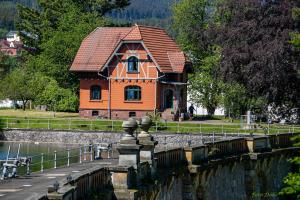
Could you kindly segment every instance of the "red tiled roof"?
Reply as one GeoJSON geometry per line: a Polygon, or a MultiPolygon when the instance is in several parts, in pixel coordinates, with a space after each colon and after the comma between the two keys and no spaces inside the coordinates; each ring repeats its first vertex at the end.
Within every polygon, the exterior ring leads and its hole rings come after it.
{"type": "Polygon", "coordinates": [[[10,48],[10,45],[8,41],[4,39],[1,39],[0,42],[0,48],[10,48]]]}
{"type": "Polygon", "coordinates": [[[162,72],[172,72],[179,73],[183,72],[184,67],[186,60],[185,56],[178,46],[168,35],[163,29],[134,25],[136,26],[125,28],[118,28],[112,27],[98,28],[95,30],[84,39],[78,51],[70,70],[73,71],[101,71],[121,41],[143,41],[146,48],[147,48],[162,72]]]}
{"type": "Polygon", "coordinates": [[[175,72],[179,72],[179,73],[183,71],[184,70],[185,62],[186,64],[186,59],[185,55],[181,52],[167,52],[170,62],[172,69],[175,72]]]}

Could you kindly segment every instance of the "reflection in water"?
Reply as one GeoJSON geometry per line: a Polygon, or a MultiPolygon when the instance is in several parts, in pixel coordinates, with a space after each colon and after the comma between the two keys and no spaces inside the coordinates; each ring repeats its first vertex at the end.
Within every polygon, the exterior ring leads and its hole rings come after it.
{"type": "Polygon", "coordinates": [[[50,154],[54,154],[54,151],[61,152],[61,151],[65,151],[69,148],[71,149],[79,147],[78,145],[70,144],[59,144],[39,143],[22,143],[4,142],[0,142],[0,160],[5,160],[6,158],[9,145],[11,146],[10,154],[9,156],[10,158],[18,156],[17,155],[17,153],[19,144],[21,144],[20,152],[19,156],[31,156],[40,155],[42,152],[46,155],[50,154]]]}

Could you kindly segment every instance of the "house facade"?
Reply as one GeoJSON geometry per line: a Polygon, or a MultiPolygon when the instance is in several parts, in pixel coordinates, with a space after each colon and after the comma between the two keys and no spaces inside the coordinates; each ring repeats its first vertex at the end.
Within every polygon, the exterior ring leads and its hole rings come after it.
{"type": "Polygon", "coordinates": [[[0,39],[0,51],[7,55],[12,56],[16,56],[21,52],[23,45],[17,32],[15,31],[11,31],[6,35],[6,39],[0,39]]]}
{"type": "Polygon", "coordinates": [[[192,67],[186,56],[164,30],[157,28],[136,25],[132,27],[102,27],[95,30],[84,39],[78,51],[70,70],[78,75],[80,82],[80,116],[86,117],[99,116],[104,118],[121,119],[125,119],[129,117],[140,117],[150,112],[158,111],[162,113],[162,117],[169,120],[174,119],[181,113],[186,111],[187,101],[187,74],[192,71],[192,67]]]}

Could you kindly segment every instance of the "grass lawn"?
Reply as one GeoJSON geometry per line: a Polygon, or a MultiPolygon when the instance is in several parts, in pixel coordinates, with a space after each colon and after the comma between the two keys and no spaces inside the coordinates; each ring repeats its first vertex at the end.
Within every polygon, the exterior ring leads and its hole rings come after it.
{"type": "MultiPolygon", "coordinates": [[[[78,113],[66,113],[56,112],[54,118],[54,112],[47,112],[31,110],[24,111],[20,110],[0,110],[0,128],[4,129],[7,128],[39,129],[58,130],[71,130],[94,131],[122,131],[122,121],[120,120],[88,119],[79,117],[78,113]]],[[[155,132],[200,133],[236,133],[247,134],[251,131],[242,129],[239,123],[229,123],[224,120],[220,119],[220,122],[215,124],[209,123],[193,123],[161,122],[155,124],[150,130],[151,132],[155,132]]],[[[287,125],[273,124],[269,125],[265,124],[261,124],[260,128],[252,132],[261,134],[268,133],[273,134],[287,132],[300,132],[300,125],[287,125]],[[263,126],[266,130],[262,129],[263,126]]]]}
{"type": "Polygon", "coordinates": [[[9,117],[44,117],[51,118],[55,116],[56,117],[79,117],[79,114],[77,113],[58,112],[36,111],[38,110],[26,110],[24,111],[20,109],[0,109],[0,117],[4,117],[2,116],[9,117]]]}

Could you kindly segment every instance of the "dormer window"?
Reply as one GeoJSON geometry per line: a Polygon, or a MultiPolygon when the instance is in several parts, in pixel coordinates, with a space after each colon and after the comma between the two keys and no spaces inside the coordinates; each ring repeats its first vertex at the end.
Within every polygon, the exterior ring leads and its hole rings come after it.
{"type": "Polygon", "coordinates": [[[127,68],[127,72],[130,73],[136,73],[140,72],[138,70],[138,58],[134,56],[130,56],[132,57],[129,57],[127,61],[128,63],[127,68]]]}

